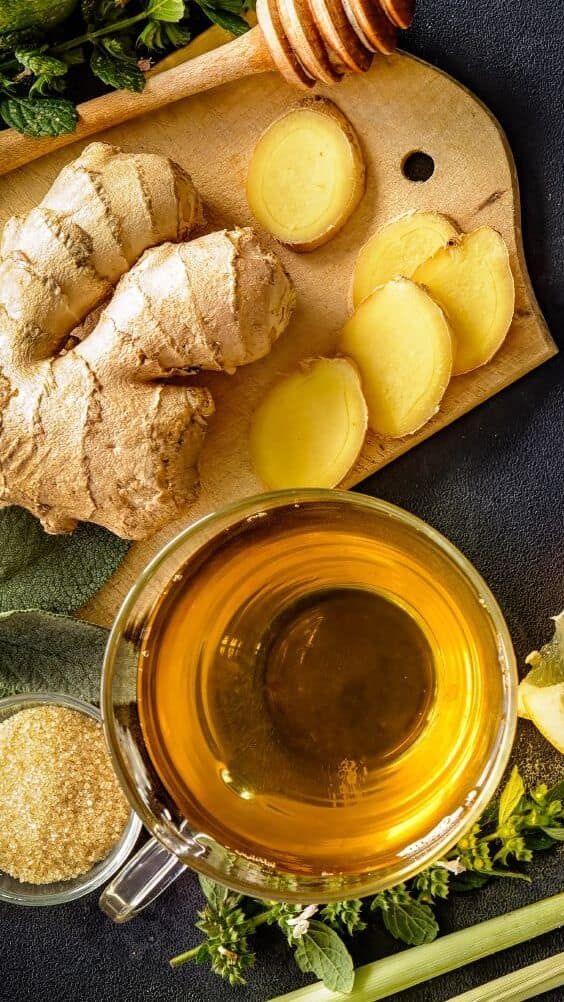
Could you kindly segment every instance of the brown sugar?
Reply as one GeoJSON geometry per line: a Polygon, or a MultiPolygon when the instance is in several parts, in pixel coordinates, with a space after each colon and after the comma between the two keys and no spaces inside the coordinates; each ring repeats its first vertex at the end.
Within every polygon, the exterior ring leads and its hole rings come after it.
{"type": "Polygon", "coordinates": [[[124,831],[130,811],[113,770],[105,745],[101,726],[86,714],[57,705],[41,705],[18,712],[0,724],[0,869],[23,882],[43,884],[72,879],[88,871],[97,862],[106,857],[124,831]]]}

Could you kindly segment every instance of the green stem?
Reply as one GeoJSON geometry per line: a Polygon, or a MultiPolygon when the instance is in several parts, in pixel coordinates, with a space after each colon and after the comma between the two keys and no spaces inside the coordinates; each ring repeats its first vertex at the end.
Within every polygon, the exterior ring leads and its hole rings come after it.
{"type": "MultiPolygon", "coordinates": [[[[245,935],[252,933],[260,926],[268,921],[276,911],[275,907],[265,909],[249,919],[241,929],[242,934],[245,935]]],[[[176,968],[194,959],[200,948],[201,944],[172,958],[169,962],[171,967],[176,968]]]]}
{"type": "Polygon", "coordinates": [[[448,1002],[524,1002],[529,999],[533,999],[554,988],[558,988],[564,985],[564,952],[557,955],[520,969],[452,998],[448,1002]]]}
{"type": "MultiPolygon", "coordinates": [[[[92,42],[101,37],[119,32],[143,20],[147,20],[148,16],[147,11],[143,11],[135,15],[109,24],[92,31],[88,31],[72,39],[54,45],[48,50],[50,55],[57,55],[79,47],[83,44],[88,42],[92,42]]],[[[0,72],[13,69],[17,69],[20,65],[17,60],[13,59],[4,63],[0,63],[0,72]]]]}

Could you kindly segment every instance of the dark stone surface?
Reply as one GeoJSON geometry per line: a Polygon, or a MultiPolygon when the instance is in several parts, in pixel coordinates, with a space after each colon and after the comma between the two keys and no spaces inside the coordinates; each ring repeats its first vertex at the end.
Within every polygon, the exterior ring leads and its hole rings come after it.
{"type": "MultiPolygon", "coordinates": [[[[411,509],[449,536],[475,563],[491,585],[505,611],[520,660],[549,635],[548,617],[564,605],[563,555],[564,551],[563,468],[564,414],[563,359],[558,357],[366,482],[362,489],[411,509]]],[[[476,92],[496,114],[507,132],[516,158],[522,188],[525,243],[533,283],[556,340],[564,346],[564,180],[562,170],[564,143],[564,9],[561,2],[497,0],[420,0],[416,24],[403,43],[407,49],[449,71],[476,92]]],[[[94,897],[57,910],[0,908],[0,997],[21,1002],[38,998],[63,1002],[143,1002],[226,1002],[239,999],[260,1002],[303,983],[285,946],[274,933],[260,934],[258,963],[246,989],[232,990],[201,968],[168,969],[167,958],[198,940],[192,925],[199,898],[193,877],[187,877],[134,923],[115,928],[97,910],[94,897]]],[[[444,904],[439,913],[445,933],[564,888],[563,856],[552,852],[535,868],[532,886],[506,881],[444,904]]],[[[505,972],[564,949],[564,936],[560,931],[401,995],[402,1002],[439,1002],[505,972]]],[[[531,778],[546,773],[545,744],[523,723],[517,756],[531,778]]],[[[372,960],[395,947],[385,933],[369,932],[359,939],[354,951],[357,962],[372,960]]],[[[563,1002],[563,989],[544,995],[546,1002],[563,1002]]],[[[563,768],[555,756],[551,761],[555,772],[563,768]]]]}

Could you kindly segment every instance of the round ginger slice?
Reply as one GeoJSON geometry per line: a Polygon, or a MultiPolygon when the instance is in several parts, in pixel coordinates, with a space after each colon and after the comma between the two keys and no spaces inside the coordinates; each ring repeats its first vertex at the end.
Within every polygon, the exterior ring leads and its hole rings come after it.
{"type": "Polygon", "coordinates": [[[411,211],[389,222],[376,232],[360,250],[354,270],[352,294],[354,308],[376,288],[397,277],[411,278],[418,267],[451,239],[456,238],[459,232],[453,223],[445,216],[437,212],[411,211]]]}
{"type": "Polygon", "coordinates": [[[343,358],[315,358],[303,362],[298,369],[282,377],[271,387],[255,412],[250,439],[251,456],[257,476],[271,489],[301,488],[333,488],[341,482],[354,464],[362,448],[367,428],[367,409],[357,368],[351,360],[343,358]]]}
{"type": "Polygon", "coordinates": [[[485,226],[452,240],[416,269],[412,280],[423,285],[445,312],[455,338],[454,375],[462,374],[473,370],[487,363],[499,349],[509,330],[514,315],[515,291],[507,247],[501,235],[492,228],[485,226]]]}
{"type": "Polygon", "coordinates": [[[442,310],[424,290],[410,280],[398,278],[380,287],[362,302],[343,329],[340,345],[341,351],[355,360],[360,370],[363,389],[368,406],[370,427],[382,436],[398,438],[414,433],[435,414],[449,382],[452,370],[453,348],[451,332],[442,310]]]}
{"type": "Polygon", "coordinates": [[[247,201],[257,221],[278,240],[298,251],[313,250],[328,241],[343,226],[358,204],[364,192],[365,182],[365,168],[358,140],[349,122],[332,102],[319,98],[306,100],[273,123],[260,138],[252,155],[247,180],[247,201]]]}

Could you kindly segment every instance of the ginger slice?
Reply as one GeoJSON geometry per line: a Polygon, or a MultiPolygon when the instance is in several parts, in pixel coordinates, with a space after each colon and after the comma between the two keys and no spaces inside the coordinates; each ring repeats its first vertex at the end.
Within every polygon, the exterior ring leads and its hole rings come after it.
{"type": "Polygon", "coordinates": [[[367,409],[357,368],[352,361],[344,358],[314,358],[302,363],[298,369],[280,378],[270,389],[255,412],[250,439],[251,455],[255,471],[268,487],[275,489],[306,487],[331,488],[339,484],[354,464],[362,448],[367,428],[367,409]]]}
{"type": "Polygon", "coordinates": [[[340,345],[341,351],[355,360],[360,370],[363,389],[368,405],[370,427],[379,434],[397,438],[413,433],[430,419],[437,410],[450,379],[452,370],[453,346],[450,329],[442,310],[424,290],[410,280],[398,278],[377,289],[362,302],[343,329],[340,345]]]}
{"type": "Polygon", "coordinates": [[[466,373],[486,364],[498,350],[506,337],[513,318],[515,301],[515,289],[506,244],[498,232],[485,226],[454,239],[418,267],[412,276],[415,281],[424,285],[446,314],[455,338],[454,375],[466,373]]]}
{"type": "Polygon", "coordinates": [[[459,231],[447,217],[437,212],[411,211],[389,222],[376,232],[360,250],[356,263],[353,279],[352,295],[354,308],[377,287],[397,277],[411,278],[419,265],[425,261],[450,240],[458,236],[459,231]]]}
{"type": "Polygon", "coordinates": [[[326,242],[343,226],[358,204],[364,192],[365,168],[357,138],[350,124],[332,102],[318,98],[306,100],[273,123],[261,137],[252,155],[247,182],[247,199],[254,216],[262,226],[280,241],[299,251],[311,250],[326,242]]]}

